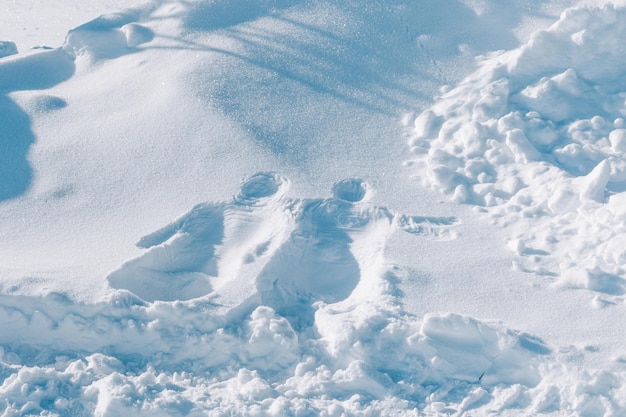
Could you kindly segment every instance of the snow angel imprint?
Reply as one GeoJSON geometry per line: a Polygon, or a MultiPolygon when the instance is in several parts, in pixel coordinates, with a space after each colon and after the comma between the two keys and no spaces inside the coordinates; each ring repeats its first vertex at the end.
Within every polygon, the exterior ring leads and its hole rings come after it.
{"type": "Polygon", "coordinates": [[[333,197],[325,199],[305,199],[294,206],[295,227],[290,236],[277,251],[257,278],[257,288],[262,303],[271,307],[289,319],[296,328],[312,325],[314,313],[312,305],[316,302],[334,303],[346,299],[364,277],[371,264],[376,262],[375,258],[383,256],[384,248],[387,239],[396,227],[415,234],[436,234],[440,227],[453,224],[456,220],[451,218],[433,218],[398,215],[386,208],[373,205],[370,201],[372,190],[366,182],[355,177],[337,182],[333,188],[333,197]]]}
{"type": "Polygon", "coordinates": [[[136,246],[149,250],[139,257],[123,264],[120,268],[109,275],[107,279],[112,288],[129,290],[146,301],[162,300],[166,301],[187,300],[203,296],[211,292],[215,283],[232,278],[241,264],[251,262],[268,247],[275,229],[272,226],[276,213],[280,213],[284,196],[289,186],[288,179],[275,173],[257,173],[242,183],[239,193],[229,202],[209,202],[196,205],[193,209],[166,226],[140,239],[136,246]]]}

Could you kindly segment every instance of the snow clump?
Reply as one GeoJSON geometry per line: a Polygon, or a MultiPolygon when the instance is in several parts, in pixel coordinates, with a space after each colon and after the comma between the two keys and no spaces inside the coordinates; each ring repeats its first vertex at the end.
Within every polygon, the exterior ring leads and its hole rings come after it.
{"type": "Polygon", "coordinates": [[[408,163],[424,183],[440,190],[456,201],[482,207],[509,235],[509,247],[522,259],[514,264],[517,268],[559,278],[556,283],[569,287],[586,288],[614,298],[625,294],[626,227],[623,204],[626,187],[626,71],[626,54],[619,41],[626,36],[626,8],[609,5],[601,8],[581,7],[566,10],[557,22],[548,29],[536,32],[526,44],[517,49],[483,58],[477,71],[438,98],[434,104],[415,119],[410,145],[413,157],[408,163]]]}

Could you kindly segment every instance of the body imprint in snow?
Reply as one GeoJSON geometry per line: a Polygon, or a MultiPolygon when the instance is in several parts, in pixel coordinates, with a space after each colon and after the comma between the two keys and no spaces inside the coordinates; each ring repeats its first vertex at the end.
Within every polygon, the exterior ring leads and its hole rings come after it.
{"type": "Polygon", "coordinates": [[[147,301],[161,300],[165,301],[186,300],[203,296],[211,292],[214,284],[219,285],[219,281],[232,279],[238,268],[244,263],[249,263],[267,251],[275,231],[276,216],[280,216],[283,198],[289,186],[287,178],[273,173],[257,173],[244,181],[239,192],[231,202],[209,202],[196,205],[193,209],[166,226],[140,239],[136,246],[148,249],[143,255],[127,262],[107,277],[109,285],[114,288],[128,290],[147,301]]]}
{"type": "Polygon", "coordinates": [[[294,207],[295,226],[289,237],[276,252],[257,278],[257,288],[262,304],[272,307],[280,314],[288,318],[296,328],[310,326],[314,319],[313,303],[320,301],[327,303],[335,303],[347,299],[362,279],[366,279],[376,258],[382,259],[387,238],[397,228],[419,235],[434,234],[441,229],[456,222],[454,218],[432,218],[397,215],[387,208],[373,205],[369,200],[372,193],[371,187],[360,178],[344,179],[333,186],[333,197],[325,199],[305,199],[294,207]]]}

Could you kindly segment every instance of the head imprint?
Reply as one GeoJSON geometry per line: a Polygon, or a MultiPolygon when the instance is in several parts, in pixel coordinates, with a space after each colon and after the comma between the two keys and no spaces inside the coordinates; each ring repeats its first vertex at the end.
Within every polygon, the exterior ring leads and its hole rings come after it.
{"type": "Polygon", "coordinates": [[[350,202],[358,202],[366,199],[370,194],[371,190],[369,184],[361,179],[355,178],[341,180],[333,185],[333,195],[335,198],[350,202]]]}
{"type": "Polygon", "coordinates": [[[272,172],[260,172],[254,174],[246,179],[242,184],[239,192],[235,198],[237,201],[250,203],[262,199],[270,197],[281,197],[287,190],[289,183],[287,178],[272,172]]]}

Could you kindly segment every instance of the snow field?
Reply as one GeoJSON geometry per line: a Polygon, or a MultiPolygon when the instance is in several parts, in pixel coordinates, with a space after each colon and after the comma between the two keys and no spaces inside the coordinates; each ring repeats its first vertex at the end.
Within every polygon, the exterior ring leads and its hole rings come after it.
{"type": "MultiPolygon", "coordinates": [[[[64,47],[5,57],[0,62],[1,114],[0,146],[7,150],[0,166],[0,208],[8,226],[2,225],[0,323],[0,416],[236,415],[282,416],[405,415],[544,415],[621,416],[626,408],[624,355],[604,358],[601,369],[590,368],[587,358],[598,348],[574,333],[572,346],[554,346],[550,340],[488,320],[447,311],[412,314],[405,304],[436,301],[406,297],[400,288],[410,266],[395,263],[387,245],[393,236],[446,243],[473,238],[460,233],[456,216],[416,216],[431,201],[405,201],[400,213],[375,202],[367,172],[388,199],[404,200],[394,145],[386,142],[397,129],[377,127],[428,95],[429,88],[456,75],[443,64],[460,54],[466,63],[477,53],[515,45],[513,14],[501,21],[501,7],[488,2],[448,2],[450,19],[464,30],[462,36],[436,25],[447,17],[427,13],[437,2],[380,3],[272,1],[262,2],[172,1],[103,16],[69,31],[64,47]],[[410,23],[415,19],[425,30],[420,35],[410,23]],[[267,170],[279,167],[290,179],[267,170]],[[237,178],[245,178],[231,199],[237,178]],[[417,72],[424,78],[406,84],[417,72]],[[478,28],[490,22],[488,35],[478,28]]],[[[431,185],[490,214],[490,222],[510,234],[508,245],[520,259],[515,268],[539,274],[561,287],[582,287],[597,292],[592,304],[604,313],[621,309],[624,294],[621,238],[624,132],[620,45],[624,9],[608,6],[601,9],[576,8],[565,13],[556,25],[533,36],[525,47],[485,57],[481,67],[414,120],[412,167],[431,185]]],[[[434,260],[410,253],[422,262],[453,263],[445,246],[434,260]]],[[[546,318],[573,332],[568,318],[546,318]]],[[[451,288],[440,273],[430,285],[451,288]]],[[[602,343],[620,338],[601,329],[602,343]]],[[[558,311],[560,306],[534,311],[539,316],[558,311]]]]}

